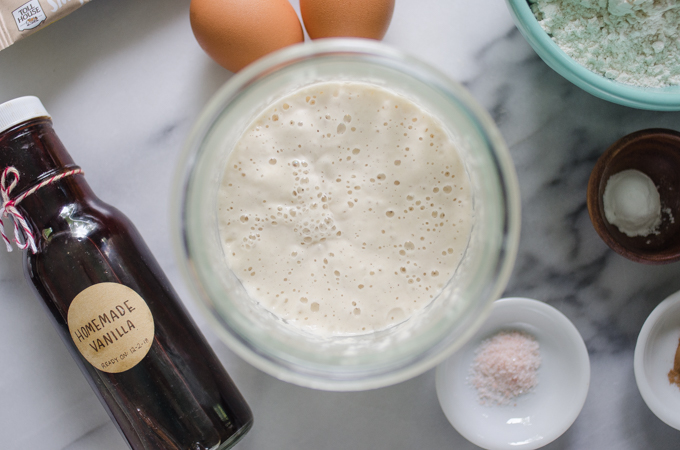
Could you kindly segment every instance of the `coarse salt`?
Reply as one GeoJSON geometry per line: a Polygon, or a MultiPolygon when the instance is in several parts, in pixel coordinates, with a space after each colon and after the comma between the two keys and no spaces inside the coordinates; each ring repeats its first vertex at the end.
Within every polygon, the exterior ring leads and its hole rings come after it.
{"type": "Polygon", "coordinates": [[[541,364],[541,359],[538,342],[532,335],[521,331],[502,331],[483,341],[475,352],[476,356],[471,367],[469,383],[476,388],[481,404],[489,404],[506,405],[512,400],[534,388],[537,384],[537,371],[541,364]]]}

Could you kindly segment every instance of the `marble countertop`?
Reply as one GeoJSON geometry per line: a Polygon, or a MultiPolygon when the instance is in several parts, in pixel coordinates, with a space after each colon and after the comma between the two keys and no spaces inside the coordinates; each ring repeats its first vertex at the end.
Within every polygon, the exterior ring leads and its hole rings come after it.
{"type": "MultiPolygon", "coordinates": [[[[0,102],[24,95],[38,95],[53,117],[55,129],[77,163],[82,166],[93,189],[103,200],[120,208],[135,223],[254,411],[257,424],[236,448],[240,450],[410,449],[476,449],[449,425],[436,400],[433,370],[404,383],[363,393],[335,393],[310,390],[278,381],[240,360],[217,339],[198,312],[178,272],[170,237],[169,210],[179,152],[196,116],[214,92],[231,76],[209,59],[195,43],[188,21],[189,0],[96,0],[62,20],[0,52],[0,102]]],[[[543,63],[516,30],[503,0],[466,2],[439,0],[399,0],[385,42],[423,59],[464,84],[495,119],[510,148],[519,176],[522,199],[522,229],[518,260],[505,295],[529,297],[549,302],[572,320],[586,341],[592,367],[590,392],[581,415],[564,435],[545,448],[552,450],[677,449],[680,433],[661,422],[648,410],[636,387],[633,371],[633,352],[637,336],[646,317],[659,302],[680,288],[679,265],[643,266],[619,257],[600,240],[589,221],[586,205],[586,183],[595,161],[610,144],[627,133],[650,127],[679,128],[680,114],[634,110],[599,100],[567,82],[543,63]]],[[[123,450],[125,444],[77,368],[23,277],[21,252],[0,252],[0,446],[4,449],[123,450]]]]}

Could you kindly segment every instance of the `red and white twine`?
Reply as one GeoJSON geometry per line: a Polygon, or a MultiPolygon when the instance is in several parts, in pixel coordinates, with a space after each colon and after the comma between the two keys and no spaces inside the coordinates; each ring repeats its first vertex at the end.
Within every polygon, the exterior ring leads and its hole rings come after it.
{"type": "Polygon", "coordinates": [[[12,251],[11,240],[6,236],[2,220],[5,217],[10,217],[14,224],[14,240],[19,248],[23,250],[30,247],[33,253],[37,253],[34,235],[23,216],[16,207],[24,199],[43,187],[66,177],[83,173],[82,168],[74,169],[54,176],[47,179],[36,185],[16,198],[11,199],[10,194],[19,181],[20,177],[18,170],[13,167],[8,167],[4,169],[0,178],[0,193],[2,197],[2,205],[0,208],[0,233],[6,245],[8,252],[12,251]],[[23,244],[19,239],[19,225],[24,234],[25,238],[23,244]],[[13,179],[7,187],[8,176],[13,174],[13,179]]]}

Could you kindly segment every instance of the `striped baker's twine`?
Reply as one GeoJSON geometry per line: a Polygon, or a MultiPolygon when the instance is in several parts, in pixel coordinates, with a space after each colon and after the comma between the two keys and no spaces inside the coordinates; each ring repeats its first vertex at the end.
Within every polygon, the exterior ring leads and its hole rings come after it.
{"type": "Polygon", "coordinates": [[[6,245],[8,252],[12,251],[11,240],[6,236],[2,220],[3,217],[10,217],[14,224],[14,240],[19,248],[23,250],[30,247],[33,253],[37,253],[34,236],[25,219],[16,207],[22,201],[27,197],[43,187],[66,177],[83,173],[82,168],[74,169],[54,176],[43,181],[14,199],[10,199],[10,194],[20,179],[19,172],[13,167],[8,167],[4,169],[0,178],[0,193],[2,197],[2,205],[0,208],[0,233],[6,245]],[[24,233],[25,239],[23,243],[19,240],[19,225],[24,233]],[[8,187],[6,183],[10,175],[13,175],[13,179],[8,187]]]}

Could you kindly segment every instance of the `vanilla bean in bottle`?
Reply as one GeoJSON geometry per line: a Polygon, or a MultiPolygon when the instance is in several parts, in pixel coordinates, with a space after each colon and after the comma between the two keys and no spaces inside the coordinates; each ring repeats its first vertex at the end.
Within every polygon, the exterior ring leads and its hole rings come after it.
{"type": "Polygon", "coordinates": [[[187,312],[135,227],[121,212],[97,198],[52,128],[52,120],[36,97],[23,97],[0,105],[0,169],[2,173],[3,214],[15,220],[24,240],[15,236],[19,245],[28,247],[24,259],[25,275],[35,292],[42,300],[64,342],[112,419],[132,449],[199,450],[231,448],[250,428],[253,420],[250,409],[187,312]]]}

